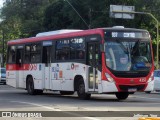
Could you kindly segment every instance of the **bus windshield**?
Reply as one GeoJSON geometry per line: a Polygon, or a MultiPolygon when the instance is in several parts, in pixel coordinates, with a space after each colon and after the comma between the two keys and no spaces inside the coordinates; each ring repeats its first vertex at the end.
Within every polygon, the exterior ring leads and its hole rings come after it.
{"type": "Polygon", "coordinates": [[[151,49],[149,40],[145,39],[141,40],[143,39],[138,40],[132,39],[131,40],[127,39],[113,39],[111,40],[106,40],[105,45],[105,50],[106,64],[109,69],[116,71],[148,71],[151,67],[152,64],[151,49]]]}

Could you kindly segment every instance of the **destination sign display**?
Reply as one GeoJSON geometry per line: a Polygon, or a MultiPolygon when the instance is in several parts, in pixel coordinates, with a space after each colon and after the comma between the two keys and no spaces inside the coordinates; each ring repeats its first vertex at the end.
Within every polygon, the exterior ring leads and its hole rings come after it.
{"type": "Polygon", "coordinates": [[[118,32],[113,31],[115,32],[110,31],[106,32],[108,31],[105,32],[105,37],[114,38],[149,38],[149,36],[148,32],[126,32],[128,31],[123,32],[119,31],[121,32],[117,31],[118,32]]]}

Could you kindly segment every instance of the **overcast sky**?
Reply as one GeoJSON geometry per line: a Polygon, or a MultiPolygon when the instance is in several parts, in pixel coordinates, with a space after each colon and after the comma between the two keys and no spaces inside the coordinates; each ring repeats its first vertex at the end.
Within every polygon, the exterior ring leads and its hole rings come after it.
{"type": "Polygon", "coordinates": [[[3,2],[6,0],[0,0],[0,8],[3,6],[3,2]]]}

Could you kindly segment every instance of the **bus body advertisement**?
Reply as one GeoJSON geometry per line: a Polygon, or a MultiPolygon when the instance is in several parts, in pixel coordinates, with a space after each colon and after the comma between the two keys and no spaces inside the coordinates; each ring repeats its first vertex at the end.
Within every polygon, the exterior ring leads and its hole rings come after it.
{"type": "Polygon", "coordinates": [[[7,79],[7,84],[14,87],[26,89],[29,94],[39,94],[43,92],[43,90],[60,91],[61,95],[69,94],[73,94],[76,90],[78,95],[81,99],[89,99],[92,93],[105,93],[103,94],[111,93],[115,94],[118,99],[122,100],[127,98],[129,94],[138,91],[153,91],[153,73],[154,69],[152,49],[151,43],[151,39],[148,31],[139,29],[125,28],[99,28],[97,29],[78,31],[53,35],[44,36],[14,40],[8,42],[7,62],[7,71],[6,75],[7,79]]]}

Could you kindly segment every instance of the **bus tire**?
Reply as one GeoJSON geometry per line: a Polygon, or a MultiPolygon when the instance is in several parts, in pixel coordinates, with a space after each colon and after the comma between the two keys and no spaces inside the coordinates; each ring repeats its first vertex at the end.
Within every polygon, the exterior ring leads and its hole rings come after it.
{"type": "Polygon", "coordinates": [[[36,90],[34,88],[34,83],[32,77],[28,77],[27,82],[27,91],[29,95],[35,95],[36,94],[36,90]]]}
{"type": "Polygon", "coordinates": [[[73,95],[74,93],[74,91],[60,91],[60,94],[63,95],[73,95]]]}
{"type": "Polygon", "coordinates": [[[80,80],[78,85],[77,92],[79,98],[85,100],[90,99],[91,95],[92,94],[85,93],[85,86],[83,80],[80,80]]]}
{"type": "Polygon", "coordinates": [[[115,94],[118,100],[124,100],[128,98],[129,94],[128,92],[119,92],[115,93],[115,94]]]}
{"type": "Polygon", "coordinates": [[[144,93],[150,94],[151,92],[152,91],[147,91],[144,93]]]}

